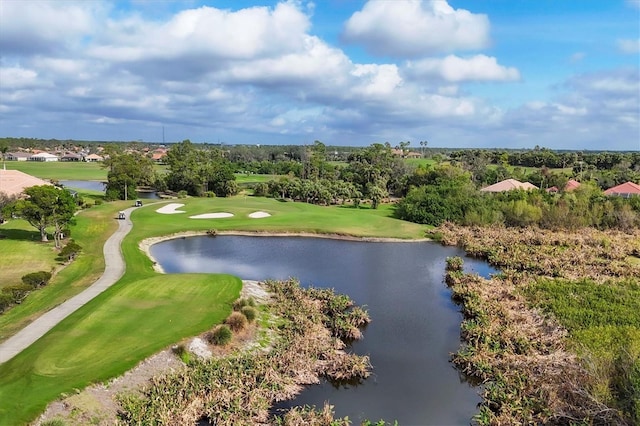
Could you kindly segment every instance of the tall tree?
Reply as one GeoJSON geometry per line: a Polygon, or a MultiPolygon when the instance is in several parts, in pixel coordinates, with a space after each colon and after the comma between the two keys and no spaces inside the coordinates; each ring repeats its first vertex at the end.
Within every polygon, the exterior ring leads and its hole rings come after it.
{"type": "Polygon", "coordinates": [[[114,153],[109,159],[104,162],[103,167],[109,168],[106,195],[108,199],[122,199],[126,200],[135,197],[137,186],[153,183],[154,177],[153,163],[151,159],[136,153],[124,153],[120,154],[114,153]]]}
{"type": "Polygon", "coordinates": [[[223,156],[221,151],[215,148],[203,149],[198,149],[188,139],[173,146],[167,155],[167,163],[170,169],[166,179],[169,189],[176,191],[184,190],[193,195],[200,196],[209,191],[213,192],[218,196],[227,196],[238,192],[232,165],[223,156]]]}
{"type": "Polygon", "coordinates": [[[44,185],[40,186],[34,186],[26,189],[25,192],[28,198],[19,200],[14,204],[14,211],[26,220],[40,232],[42,242],[48,242],[46,227],[55,226],[54,237],[56,243],[56,247],[59,247],[59,240],[60,234],[64,228],[73,218],[76,204],[75,200],[69,191],[49,185],[44,185]]]}

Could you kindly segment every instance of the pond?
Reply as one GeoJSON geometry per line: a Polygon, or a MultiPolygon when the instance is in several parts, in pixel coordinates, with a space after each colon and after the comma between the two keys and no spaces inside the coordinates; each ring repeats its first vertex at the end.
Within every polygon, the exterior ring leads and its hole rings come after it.
{"type": "MultiPolygon", "coordinates": [[[[307,387],[295,400],[282,404],[280,408],[306,404],[322,407],[326,400],[334,407],[336,416],[347,416],[356,425],[365,419],[395,421],[402,425],[468,424],[480,400],[477,389],[466,383],[449,361],[449,355],[459,348],[461,315],[458,308],[450,299],[450,292],[443,282],[446,256],[465,256],[461,250],[428,242],[396,243],[374,243],[313,238],[280,237],[217,236],[219,237],[193,237],[162,242],[151,247],[151,254],[167,273],[216,272],[233,274],[243,279],[255,280],[297,278],[306,286],[328,287],[349,295],[358,305],[366,305],[373,322],[365,330],[363,340],[354,343],[351,349],[360,354],[369,354],[374,373],[361,384],[335,386],[329,383],[307,387]]],[[[465,268],[484,276],[494,272],[486,263],[465,257],[465,268]]]]}
{"type": "MultiPolygon", "coordinates": [[[[64,186],[64,187],[76,190],[88,190],[104,192],[106,186],[106,182],[98,181],[71,180],[62,180],[58,182],[64,186]]],[[[157,199],[159,198],[155,192],[137,192],[136,197],[143,199],[157,199]]]]}

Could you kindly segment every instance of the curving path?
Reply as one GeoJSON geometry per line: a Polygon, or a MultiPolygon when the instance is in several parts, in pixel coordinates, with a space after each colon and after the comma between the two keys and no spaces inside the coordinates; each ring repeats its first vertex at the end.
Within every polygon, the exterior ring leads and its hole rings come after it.
{"type": "Polygon", "coordinates": [[[126,220],[119,220],[119,226],[115,233],[106,240],[103,250],[105,261],[105,270],[101,277],[93,284],[82,292],[71,298],[39,317],[12,337],[0,344],[0,364],[9,360],[40,338],[65,318],[119,280],[125,272],[125,263],[121,251],[120,245],[124,237],[129,233],[133,225],[130,219],[131,212],[137,208],[132,207],[125,210],[126,220]]]}

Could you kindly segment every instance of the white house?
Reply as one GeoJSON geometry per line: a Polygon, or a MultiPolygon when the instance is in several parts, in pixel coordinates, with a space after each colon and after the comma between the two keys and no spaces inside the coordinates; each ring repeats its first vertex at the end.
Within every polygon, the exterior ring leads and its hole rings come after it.
{"type": "Polygon", "coordinates": [[[59,161],[59,157],[50,153],[42,152],[41,153],[35,154],[29,157],[28,161],[54,162],[59,161]]]}

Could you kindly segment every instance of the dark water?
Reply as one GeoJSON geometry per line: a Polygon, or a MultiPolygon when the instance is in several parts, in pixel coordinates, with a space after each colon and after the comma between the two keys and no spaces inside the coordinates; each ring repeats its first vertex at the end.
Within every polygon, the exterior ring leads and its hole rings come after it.
{"type": "MultiPolygon", "coordinates": [[[[70,180],[62,180],[58,182],[60,182],[64,187],[77,190],[89,190],[105,192],[106,182],[96,181],[70,180]]],[[[155,192],[137,192],[136,197],[142,199],[157,199],[159,198],[155,192]]]]}
{"type": "MultiPolygon", "coordinates": [[[[353,344],[352,351],[370,356],[374,374],[360,385],[336,387],[328,383],[309,387],[297,398],[280,407],[308,404],[320,407],[327,401],[334,406],[337,417],[349,416],[354,425],[365,419],[395,421],[402,425],[434,425],[469,424],[479,401],[478,391],[464,382],[448,360],[450,353],[456,351],[459,345],[459,328],[462,317],[458,309],[450,300],[450,292],[443,282],[446,257],[465,254],[456,249],[426,242],[414,243],[371,243],[309,238],[220,236],[178,239],[157,244],[151,248],[151,253],[168,273],[185,272],[222,272],[253,280],[297,278],[305,285],[334,288],[338,292],[347,294],[360,305],[366,305],[372,319],[364,334],[364,339],[353,344]]],[[[486,263],[465,258],[466,269],[485,276],[494,272],[486,263]]]]}

